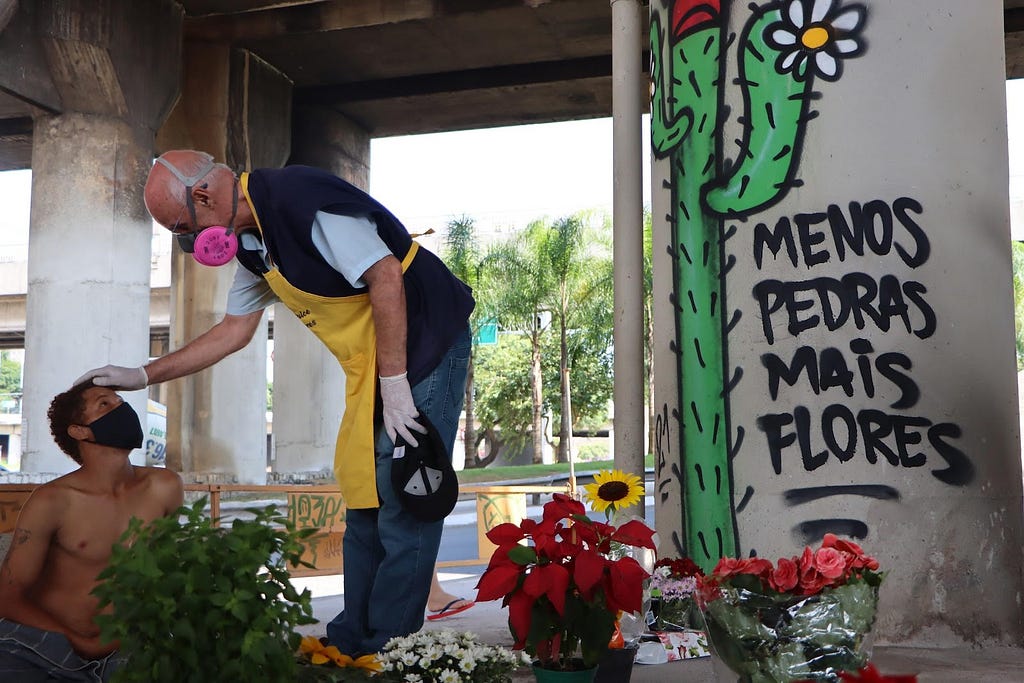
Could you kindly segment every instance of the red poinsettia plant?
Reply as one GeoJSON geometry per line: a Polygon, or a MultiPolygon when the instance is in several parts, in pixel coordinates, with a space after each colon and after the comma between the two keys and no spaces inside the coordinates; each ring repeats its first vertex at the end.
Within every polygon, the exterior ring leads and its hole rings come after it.
{"type": "Polygon", "coordinates": [[[577,669],[582,658],[582,668],[593,668],[608,648],[619,612],[636,612],[641,609],[644,581],[649,575],[634,558],[611,552],[613,543],[654,549],[653,530],[636,519],[616,527],[587,518],[584,504],[564,494],[556,494],[544,507],[541,521],[526,519],[519,524],[504,523],[488,531],[486,536],[498,546],[478,584],[477,601],[501,599],[509,609],[509,627],[515,642],[513,649],[524,650],[536,659],[542,668],[564,670],[577,669]]]}

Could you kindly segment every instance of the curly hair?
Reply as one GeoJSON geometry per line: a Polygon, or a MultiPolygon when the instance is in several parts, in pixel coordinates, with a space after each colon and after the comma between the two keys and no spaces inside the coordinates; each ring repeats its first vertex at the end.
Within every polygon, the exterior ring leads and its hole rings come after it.
{"type": "Polygon", "coordinates": [[[78,448],[78,441],[68,434],[68,427],[79,422],[82,418],[83,404],[83,395],[86,390],[95,386],[91,379],[76,385],[67,391],[56,395],[51,402],[47,412],[51,433],[55,441],[62,451],[68,455],[77,463],[81,464],[82,460],[78,448]]]}

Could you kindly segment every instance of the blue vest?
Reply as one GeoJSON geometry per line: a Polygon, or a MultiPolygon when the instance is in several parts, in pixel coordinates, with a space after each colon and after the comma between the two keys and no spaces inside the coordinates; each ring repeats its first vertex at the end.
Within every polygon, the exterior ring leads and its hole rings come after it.
{"type": "MultiPolygon", "coordinates": [[[[409,233],[393,214],[362,190],[327,172],[307,166],[288,166],[281,169],[256,169],[249,174],[249,194],[263,229],[265,245],[271,258],[287,281],[305,292],[327,297],[341,297],[363,294],[367,290],[355,288],[321,256],[312,239],[312,226],[316,213],[321,211],[341,215],[368,216],[376,222],[378,235],[400,262],[413,243],[409,233]]],[[[436,255],[421,248],[404,274],[407,315],[407,370],[410,384],[414,385],[431,372],[466,326],[474,305],[471,289],[454,275],[436,255]]]]}

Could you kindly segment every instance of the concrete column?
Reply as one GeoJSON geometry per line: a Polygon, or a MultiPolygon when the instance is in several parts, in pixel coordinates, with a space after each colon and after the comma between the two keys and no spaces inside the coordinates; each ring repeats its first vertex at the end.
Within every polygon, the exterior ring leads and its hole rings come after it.
{"type": "MultiPolygon", "coordinates": [[[[33,4],[40,44],[63,109],[58,114],[40,114],[34,122],[26,327],[23,470],[38,472],[67,472],[75,464],[57,449],[50,435],[45,411],[54,395],[70,387],[74,379],[88,368],[108,363],[139,365],[148,359],[150,222],[142,201],[143,184],[151,162],[154,130],[165,117],[177,95],[181,7],[170,0],[145,3],[40,1],[33,4]]],[[[125,395],[142,417],[146,415],[146,393],[141,391],[125,395]]],[[[133,452],[133,461],[143,462],[144,452],[133,452]]]]}
{"type": "MultiPolygon", "coordinates": [[[[185,148],[202,149],[237,170],[280,165],[287,159],[291,84],[284,76],[248,52],[215,45],[186,45],[185,72],[182,99],[157,137],[158,149],[185,148]]],[[[168,466],[186,473],[186,479],[202,481],[235,481],[248,484],[266,484],[266,388],[267,322],[265,317],[248,346],[202,372],[167,383],[168,466]]],[[[172,258],[170,349],[182,347],[222,319],[236,264],[217,268],[203,267],[175,247],[172,258]]]]}
{"type": "Polygon", "coordinates": [[[332,468],[337,434],[344,408],[345,379],[340,366],[332,354],[283,304],[276,304],[274,331],[274,412],[272,425],[274,446],[273,470],[280,473],[309,472],[332,468]]]}
{"type": "Polygon", "coordinates": [[[365,190],[369,188],[370,148],[370,139],[367,131],[334,110],[326,107],[300,106],[293,111],[293,134],[290,163],[308,165],[326,170],[365,190]]]}
{"type": "MultiPolygon", "coordinates": [[[[147,362],[150,234],[141,191],[150,162],[152,131],[139,130],[115,118],[78,114],[67,114],[37,120],[33,138],[33,169],[26,323],[25,397],[23,407],[24,448],[22,467],[24,471],[67,472],[76,464],[57,449],[50,434],[45,412],[54,395],[70,387],[75,378],[87,369],[110,362],[137,366],[147,362]]],[[[146,414],[146,393],[141,391],[125,395],[143,419],[146,414]]],[[[141,465],[144,453],[137,449],[131,457],[141,465]]]]}
{"type": "MultiPolygon", "coordinates": [[[[614,420],[613,449],[616,468],[643,477],[646,439],[644,424],[643,226],[641,120],[641,26],[640,3],[636,0],[612,0],[613,84],[613,210],[614,305],[615,311],[613,339],[615,347],[614,372],[614,420]]],[[[645,505],[641,504],[631,511],[642,517],[645,505]]]]}
{"type": "MultiPolygon", "coordinates": [[[[274,339],[274,469],[278,472],[307,472],[332,467],[337,433],[344,407],[344,375],[336,359],[283,305],[277,304],[275,314],[274,339]]],[[[366,131],[335,112],[321,108],[306,107],[296,110],[290,163],[315,166],[336,174],[363,188],[368,184],[369,137],[366,131]]]]}

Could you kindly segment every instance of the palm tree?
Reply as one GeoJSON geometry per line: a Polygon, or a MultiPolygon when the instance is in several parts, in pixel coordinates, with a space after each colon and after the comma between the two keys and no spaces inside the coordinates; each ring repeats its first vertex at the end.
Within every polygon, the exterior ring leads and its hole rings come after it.
{"type": "Polygon", "coordinates": [[[551,271],[553,297],[550,306],[560,331],[559,368],[561,401],[560,410],[560,435],[557,461],[572,463],[572,432],[574,424],[572,403],[571,370],[574,348],[580,347],[580,340],[573,344],[570,337],[605,332],[611,327],[598,324],[596,317],[608,316],[613,308],[606,304],[613,284],[611,274],[610,247],[597,231],[588,229],[589,214],[583,212],[557,220],[548,230],[544,244],[546,257],[551,271]]]}
{"type": "Polygon", "coordinates": [[[644,341],[644,367],[646,382],[648,427],[647,454],[655,453],[655,413],[653,359],[654,346],[653,305],[653,269],[652,260],[653,256],[652,219],[650,208],[645,208],[643,216],[643,299],[645,336],[644,341]]]}
{"type": "Polygon", "coordinates": [[[532,411],[533,462],[542,463],[544,437],[543,414],[543,380],[541,368],[541,338],[547,327],[545,305],[550,298],[550,273],[544,253],[545,226],[535,221],[524,231],[501,243],[492,246],[484,260],[483,275],[483,287],[488,293],[490,309],[503,329],[520,331],[530,339],[530,380],[532,411]]]}
{"type": "Polygon", "coordinates": [[[465,420],[464,440],[465,468],[478,467],[477,448],[474,390],[474,358],[476,351],[476,338],[482,322],[487,320],[486,303],[480,301],[482,290],[478,287],[482,265],[481,252],[477,238],[474,220],[464,215],[450,220],[447,225],[447,234],[443,258],[453,274],[472,288],[478,301],[470,320],[470,324],[474,342],[467,368],[467,376],[464,400],[465,420]]]}

